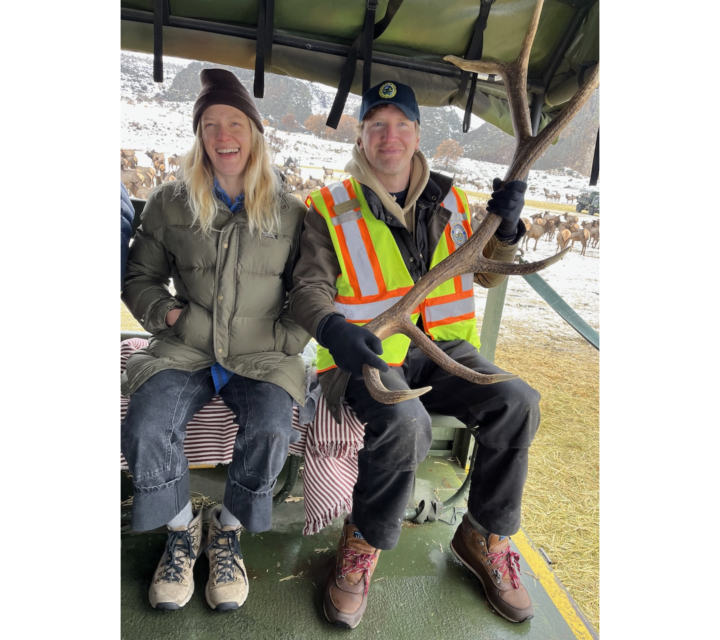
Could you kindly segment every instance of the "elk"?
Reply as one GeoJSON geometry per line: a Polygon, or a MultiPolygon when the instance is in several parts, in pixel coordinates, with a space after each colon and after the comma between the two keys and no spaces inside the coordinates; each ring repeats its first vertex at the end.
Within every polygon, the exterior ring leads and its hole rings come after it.
{"type": "Polygon", "coordinates": [[[180,160],[179,156],[175,155],[173,155],[168,157],[168,165],[171,171],[172,172],[173,172],[180,168],[180,160]]]}
{"type": "Polygon", "coordinates": [[[333,169],[331,168],[327,168],[323,166],[324,177],[327,177],[332,178],[333,176],[333,169]]]}
{"type": "Polygon", "coordinates": [[[152,166],[156,173],[155,178],[155,185],[159,186],[163,181],[166,169],[164,152],[146,151],[146,155],[152,160],[152,166]]]}
{"type": "Polygon", "coordinates": [[[546,223],[545,226],[545,233],[548,241],[553,241],[557,228],[556,226],[557,220],[556,218],[545,218],[546,223]]]}
{"type": "Polygon", "coordinates": [[[142,185],[142,176],[139,175],[136,170],[123,169],[121,172],[121,180],[132,197],[137,197],[138,190],[142,185]]]}
{"type": "Polygon", "coordinates": [[[546,233],[546,229],[545,225],[536,224],[532,224],[529,229],[528,229],[524,239],[525,248],[527,249],[528,241],[535,238],[535,244],[533,250],[536,250],[538,240],[546,233]]]}
{"type": "MultiPolygon", "coordinates": [[[[433,361],[448,372],[475,383],[488,384],[516,378],[514,374],[482,375],[454,361],[437,347],[411,320],[411,313],[426,296],[440,284],[461,274],[483,272],[507,275],[525,275],[539,271],[562,258],[568,248],[550,258],[534,263],[518,264],[495,261],[484,257],[482,251],[499,226],[502,218],[495,214],[489,213],[471,238],[427,273],[393,306],[363,326],[382,340],[393,334],[402,333],[408,337],[433,361]]],[[[504,81],[517,144],[515,152],[502,184],[525,178],[536,161],[590,97],[599,84],[599,63],[590,74],[585,85],[577,91],[558,116],[537,135],[533,136],[527,97],[527,73],[530,51],[537,28],[544,0],[538,0],[517,59],[511,62],[467,60],[450,55],[443,58],[468,72],[501,76],[504,81]]],[[[430,387],[392,392],[386,389],[382,383],[377,369],[363,365],[363,378],[370,394],[378,402],[391,404],[419,396],[429,391],[430,387]]],[[[339,376],[336,372],[331,385],[339,384],[339,376]]]]}
{"type": "Polygon", "coordinates": [[[292,157],[287,157],[283,165],[284,169],[285,167],[291,172],[300,175],[300,171],[298,166],[296,162],[292,157]]]}
{"type": "Polygon", "coordinates": [[[556,254],[560,251],[566,250],[567,245],[569,241],[571,235],[571,231],[565,228],[566,229],[558,229],[558,232],[556,240],[557,243],[556,254]]]}
{"type": "Polygon", "coordinates": [[[138,161],[134,150],[130,149],[121,149],[121,169],[136,169],[138,161]]]}
{"type": "Polygon", "coordinates": [[[571,243],[570,250],[572,250],[576,241],[581,243],[582,247],[581,251],[581,255],[585,255],[587,240],[589,236],[589,231],[586,229],[579,229],[572,232],[570,236],[571,243]]]}
{"type": "Polygon", "coordinates": [[[589,237],[588,242],[592,248],[596,248],[599,243],[599,220],[590,221],[581,223],[583,229],[587,229],[589,233],[589,237]]]}
{"type": "Polygon", "coordinates": [[[286,173],[285,176],[285,184],[287,184],[289,188],[289,191],[293,191],[297,189],[303,189],[303,182],[301,177],[293,173],[286,173]]]}
{"type": "Polygon", "coordinates": [[[324,186],[322,180],[315,179],[311,174],[308,179],[303,186],[304,189],[315,189],[320,188],[324,186]]]}
{"type": "Polygon", "coordinates": [[[135,170],[137,174],[141,177],[142,186],[151,187],[155,186],[154,183],[156,177],[156,173],[154,169],[150,167],[137,167],[135,170]]]}
{"type": "Polygon", "coordinates": [[[599,227],[592,227],[587,230],[589,234],[589,238],[588,241],[592,249],[593,248],[597,248],[599,244],[599,227]]]}
{"type": "Polygon", "coordinates": [[[154,150],[146,151],[146,155],[151,159],[153,167],[156,171],[164,171],[165,167],[165,160],[164,153],[160,152],[155,152],[154,150]]]}

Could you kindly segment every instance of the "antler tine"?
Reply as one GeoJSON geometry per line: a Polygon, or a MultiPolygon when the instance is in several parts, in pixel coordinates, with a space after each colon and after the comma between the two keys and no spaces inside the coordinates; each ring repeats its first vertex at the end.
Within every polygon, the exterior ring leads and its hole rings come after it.
{"type": "MultiPolygon", "coordinates": [[[[514,374],[482,374],[457,363],[425,336],[423,332],[409,320],[409,316],[401,316],[394,307],[384,313],[393,312],[392,319],[383,321],[380,315],[364,326],[382,339],[396,333],[402,333],[407,336],[434,362],[450,373],[477,384],[490,384],[513,379],[519,377],[514,374]]],[[[409,390],[390,391],[385,388],[380,378],[378,370],[367,365],[363,365],[363,374],[365,382],[374,398],[378,401],[385,404],[391,404],[417,397],[430,391],[432,387],[425,387],[409,390]]]]}
{"type": "MultiPolygon", "coordinates": [[[[382,339],[396,333],[405,333],[432,360],[447,371],[462,378],[481,384],[493,383],[518,377],[512,374],[501,374],[494,376],[484,376],[455,362],[443,352],[421,331],[410,321],[410,312],[434,289],[447,280],[460,274],[485,272],[509,275],[527,275],[538,271],[561,259],[570,249],[565,250],[545,260],[519,265],[490,260],[482,256],[483,248],[496,231],[501,221],[499,216],[489,213],[476,231],[467,242],[422,277],[398,303],[378,316],[365,326],[382,339]]],[[[599,64],[585,86],[575,94],[563,110],[538,136],[532,136],[527,96],[527,72],[530,52],[540,18],[543,0],[538,0],[517,59],[509,63],[494,61],[468,61],[451,55],[444,58],[467,71],[500,75],[504,79],[517,144],[515,154],[504,178],[504,183],[524,178],[533,164],[587,100],[599,84],[599,64]]],[[[365,365],[363,371],[365,383],[373,398],[382,403],[391,404],[419,396],[429,391],[430,387],[405,391],[388,391],[382,383],[378,371],[365,365]]]]}

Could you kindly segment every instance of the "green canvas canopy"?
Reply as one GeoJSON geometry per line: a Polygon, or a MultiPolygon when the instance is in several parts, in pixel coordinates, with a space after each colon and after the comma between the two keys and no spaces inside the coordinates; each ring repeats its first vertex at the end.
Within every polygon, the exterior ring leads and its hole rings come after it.
{"type": "MultiPolygon", "coordinates": [[[[510,61],[517,56],[536,1],[530,0],[121,0],[121,49],[155,54],[155,80],[162,81],[162,55],[210,62],[255,70],[255,97],[262,97],[264,72],[268,72],[340,87],[336,108],[344,106],[343,88],[354,94],[385,79],[401,81],[412,86],[421,106],[456,106],[465,110],[468,125],[470,112],[512,135],[512,123],[502,80],[493,76],[466,73],[442,58],[450,54],[471,59],[510,61]]],[[[529,62],[528,95],[534,127],[541,129],[574,94],[599,59],[599,0],[545,0],[529,62]]]]}

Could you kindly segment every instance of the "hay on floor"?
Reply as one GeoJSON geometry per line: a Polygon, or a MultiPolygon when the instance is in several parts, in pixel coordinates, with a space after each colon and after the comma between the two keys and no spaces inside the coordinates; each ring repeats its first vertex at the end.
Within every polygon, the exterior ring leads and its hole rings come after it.
{"type": "Polygon", "coordinates": [[[581,339],[564,341],[560,349],[555,341],[528,343],[514,339],[503,340],[501,335],[494,360],[499,366],[520,376],[541,393],[541,424],[530,451],[529,472],[523,499],[523,527],[536,545],[544,550],[552,562],[552,568],[593,626],[599,630],[599,353],[581,339]]]}

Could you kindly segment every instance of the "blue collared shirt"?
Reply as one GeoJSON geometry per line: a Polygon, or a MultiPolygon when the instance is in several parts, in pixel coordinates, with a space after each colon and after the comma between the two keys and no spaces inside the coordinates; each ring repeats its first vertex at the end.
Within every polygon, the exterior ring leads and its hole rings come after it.
{"type": "MultiPolygon", "coordinates": [[[[233,202],[225,191],[219,184],[217,177],[214,180],[214,196],[225,203],[233,214],[241,210],[244,206],[245,197],[243,192],[233,202]]],[[[222,367],[218,362],[211,366],[211,371],[216,392],[219,393],[220,389],[225,385],[234,374],[222,367]]]]}
{"type": "Polygon", "coordinates": [[[245,197],[243,192],[233,201],[232,201],[229,196],[219,184],[217,178],[214,178],[214,195],[226,204],[232,213],[236,213],[244,207],[244,203],[245,197]]]}

